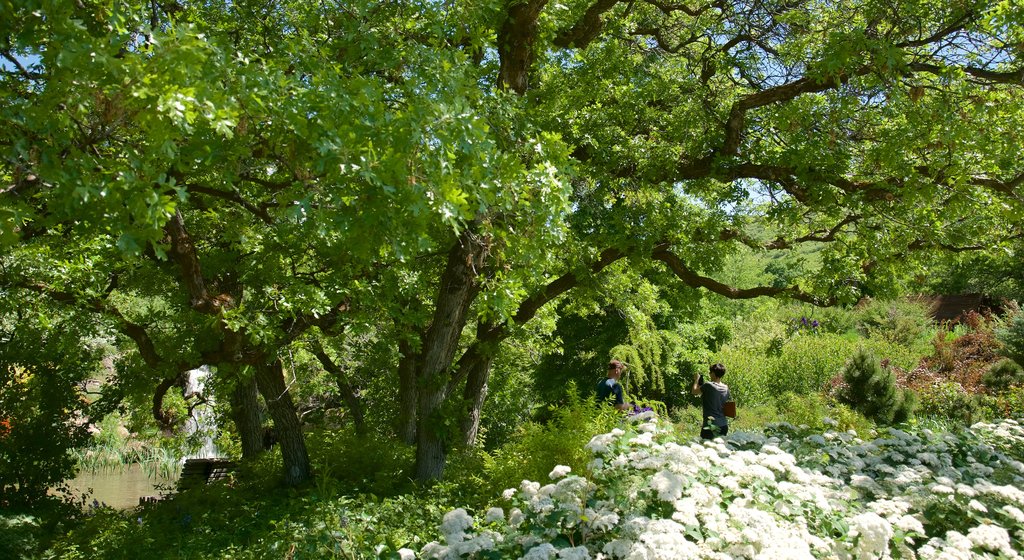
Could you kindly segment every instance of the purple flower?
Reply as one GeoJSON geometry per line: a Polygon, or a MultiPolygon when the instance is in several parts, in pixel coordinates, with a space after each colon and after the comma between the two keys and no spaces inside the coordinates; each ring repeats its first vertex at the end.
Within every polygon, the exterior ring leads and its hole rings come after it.
{"type": "Polygon", "coordinates": [[[815,319],[812,323],[812,327],[814,328],[818,328],[819,324],[820,323],[816,320],[815,319]]]}

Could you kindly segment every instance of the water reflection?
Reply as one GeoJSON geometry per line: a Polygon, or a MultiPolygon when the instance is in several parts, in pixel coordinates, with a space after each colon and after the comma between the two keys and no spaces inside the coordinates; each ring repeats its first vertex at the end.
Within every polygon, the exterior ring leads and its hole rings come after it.
{"type": "Polygon", "coordinates": [[[82,472],[75,479],[68,481],[72,495],[77,497],[91,489],[94,491],[87,502],[91,503],[93,499],[117,509],[129,509],[138,505],[140,497],[160,495],[161,491],[157,487],[164,487],[173,486],[177,480],[158,477],[149,477],[138,464],[132,464],[122,472],[82,472]]]}

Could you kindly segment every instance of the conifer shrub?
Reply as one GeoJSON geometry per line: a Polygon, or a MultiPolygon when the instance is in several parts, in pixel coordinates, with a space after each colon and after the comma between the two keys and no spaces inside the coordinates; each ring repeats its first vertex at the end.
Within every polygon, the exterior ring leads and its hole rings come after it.
{"type": "Polygon", "coordinates": [[[906,421],[913,413],[916,400],[913,393],[897,386],[895,376],[890,369],[883,367],[874,353],[861,346],[841,370],[845,386],[839,393],[839,401],[849,406],[869,419],[881,424],[896,424],[906,421]]]}
{"type": "Polygon", "coordinates": [[[1005,327],[996,330],[996,336],[1003,346],[1002,354],[1014,361],[1019,366],[1024,366],[1024,313],[1018,311],[1007,323],[1005,327]]]}
{"type": "Polygon", "coordinates": [[[1015,385],[1024,385],[1024,371],[1018,363],[1011,359],[1007,358],[994,363],[982,378],[982,383],[992,392],[1002,392],[1015,385]]]}

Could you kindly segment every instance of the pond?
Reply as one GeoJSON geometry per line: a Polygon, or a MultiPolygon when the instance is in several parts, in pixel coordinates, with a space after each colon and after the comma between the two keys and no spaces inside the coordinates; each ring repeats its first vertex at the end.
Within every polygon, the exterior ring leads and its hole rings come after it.
{"type": "Polygon", "coordinates": [[[92,490],[87,502],[91,504],[93,499],[116,509],[129,509],[139,505],[139,499],[144,496],[156,496],[162,493],[157,487],[173,486],[177,479],[169,479],[160,477],[152,478],[146,474],[138,464],[132,464],[123,471],[82,472],[74,479],[67,482],[71,489],[71,494],[77,496],[92,490]]]}

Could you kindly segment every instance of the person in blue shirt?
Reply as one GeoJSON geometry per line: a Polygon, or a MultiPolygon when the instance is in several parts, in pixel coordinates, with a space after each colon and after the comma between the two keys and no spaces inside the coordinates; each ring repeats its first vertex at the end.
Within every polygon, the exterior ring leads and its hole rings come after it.
{"type": "Polygon", "coordinates": [[[624,400],[623,390],[619,380],[625,368],[624,364],[617,360],[612,360],[608,366],[607,378],[599,382],[596,389],[598,403],[610,402],[618,410],[626,410],[628,406],[624,400]]]}
{"type": "Polygon", "coordinates": [[[724,407],[725,403],[731,400],[731,395],[728,386],[720,381],[727,370],[721,362],[710,366],[711,381],[705,381],[702,375],[696,374],[691,390],[693,396],[701,396],[702,402],[702,423],[700,435],[704,439],[711,439],[721,436],[725,436],[728,432],[728,419],[725,414],[724,407]]]}

